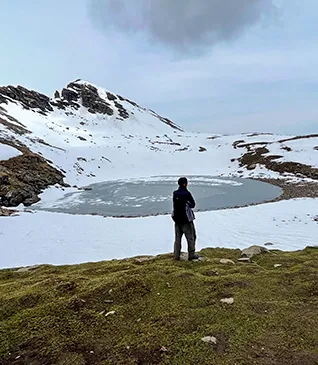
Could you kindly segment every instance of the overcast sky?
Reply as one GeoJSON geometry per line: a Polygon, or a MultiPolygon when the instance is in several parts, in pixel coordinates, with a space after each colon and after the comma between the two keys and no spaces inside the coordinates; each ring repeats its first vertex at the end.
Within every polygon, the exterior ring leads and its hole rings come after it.
{"type": "Polygon", "coordinates": [[[216,133],[233,133],[259,131],[269,131],[277,133],[318,133],[318,0],[113,0],[23,0],[0,0],[1,31],[0,36],[0,84],[19,84],[50,95],[74,79],[81,78],[127,97],[168,117],[188,130],[216,133]]]}

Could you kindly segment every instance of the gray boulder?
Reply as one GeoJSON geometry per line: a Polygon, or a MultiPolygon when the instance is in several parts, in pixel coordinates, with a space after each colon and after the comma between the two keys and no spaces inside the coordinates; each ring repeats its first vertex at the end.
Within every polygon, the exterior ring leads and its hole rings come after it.
{"type": "Polygon", "coordinates": [[[260,246],[254,245],[242,250],[242,257],[244,257],[251,258],[264,252],[269,252],[267,248],[260,246]]]}

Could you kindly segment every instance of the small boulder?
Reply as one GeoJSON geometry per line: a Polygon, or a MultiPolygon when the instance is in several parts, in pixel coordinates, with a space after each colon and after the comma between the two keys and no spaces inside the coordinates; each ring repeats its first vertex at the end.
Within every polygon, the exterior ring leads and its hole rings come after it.
{"type": "Polygon", "coordinates": [[[222,264],[234,264],[236,263],[232,260],[228,259],[221,259],[220,262],[222,264]]]}
{"type": "Polygon", "coordinates": [[[214,345],[216,345],[217,341],[216,337],[212,336],[207,336],[200,339],[202,340],[202,341],[209,344],[214,345]]]}
{"type": "Polygon", "coordinates": [[[228,304],[233,304],[234,302],[234,298],[232,297],[228,298],[226,298],[219,300],[223,303],[228,304]]]}
{"type": "Polygon", "coordinates": [[[274,267],[277,268],[282,266],[282,264],[275,264],[274,267]]]}
{"type": "Polygon", "coordinates": [[[258,166],[256,164],[252,164],[247,166],[247,170],[253,170],[258,166]]]}
{"type": "Polygon", "coordinates": [[[251,259],[248,257],[242,257],[237,260],[238,261],[240,262],[251,263],[251,259]]]}
{"type": "Polygon", "coordinates": [[[264,252],[268,252],[268,248],[267,250],[266,248],[261,246],[254,245],[242,250],[242,257],[246,257],[251,258],[264,252]]]}

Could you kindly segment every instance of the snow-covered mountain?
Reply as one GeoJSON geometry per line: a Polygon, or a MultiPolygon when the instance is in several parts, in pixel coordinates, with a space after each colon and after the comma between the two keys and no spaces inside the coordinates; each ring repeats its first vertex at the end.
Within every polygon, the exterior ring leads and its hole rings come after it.
{"type": "MultiPolygon", "coordinates": [[[[41,184],[38,190],[52,184],[60,183],[63,176],[66,184],[81,186],[102,181],[122,178],[172,174],[177,175],[205,175],[273,178],[284,177],[301,179],[305,178],[318,179],[318,135],[294,137],[255,133],[229,136],[211,135],[196,133],[186,133],[179,125],[149,109],[142,107],[130,100],[78,79],[60,91],[56,91],[53,98],[21,87],[6,86],[0,88],[0,158],[2,162],[2,176],[9,172],[13,165],[3,160],[22,154],[24,161],[14,164],[15,175],[8,180],[21,179],[19,172],[28,159],[28,171],[38,169],[38,176],[47,174],[51,177],[41,184]],[[45,174],[41,169],[48,160],[49,168],[55,168],[61,175],[55,176],[52,170],[45,169],[45,174]],[[36,160],[36,167],[30,164],[30,153],[34,154],[32,161],[36,160]]],[[[27,175],[22,182],[37,179],[27,175]]],[[[34,193],[29,202],[34,202],[34,193]]]]}

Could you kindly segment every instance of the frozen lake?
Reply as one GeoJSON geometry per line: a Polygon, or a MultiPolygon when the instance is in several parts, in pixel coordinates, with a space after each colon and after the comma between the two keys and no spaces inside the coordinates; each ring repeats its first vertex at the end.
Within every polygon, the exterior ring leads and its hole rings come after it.
{"type": "MultiPolygon", "coordinates": [[[[149,178],[112,181],[108,181],[91,185],[87,188],[92,190],[80,190],[72,193],[68,193],[53,203],[48,204],[41,202],[36,205],[37,209],[75,214],[97,214],[105,216],[140,216],[172,213],[172,192],[177,189],[177,176],[160,176],[149,178]]],[[[272,185],[258,181],[238,178],[225,178],[206,176],[190,176],[188,188],[196,201],[196,210],[205,211],[240,206],[272,200],[281,194],[281,189],[272,185]]]]}

